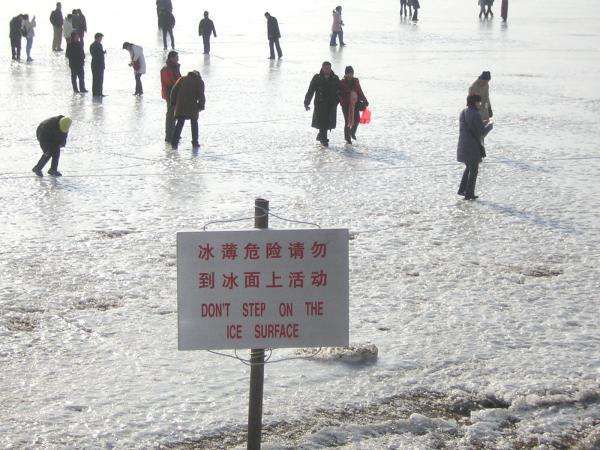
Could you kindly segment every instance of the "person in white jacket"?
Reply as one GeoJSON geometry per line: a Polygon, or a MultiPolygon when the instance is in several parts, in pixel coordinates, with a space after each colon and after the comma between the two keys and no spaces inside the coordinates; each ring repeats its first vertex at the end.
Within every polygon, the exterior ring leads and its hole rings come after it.
{"type": "Polygon", "coordinates": [[[26,40],[26,44],[27,62],[32,62],[33,60],[31,57],[31,51],[33,43],[33,39],[35,35],[36,19],[34,15],[30,22],[29,18],[29,14],[25,14],[22,24],[23,32],[25,36],[26,40]]]}
{"type": "Polygon", "coordinates": [[[135,82],[136,82],[134,95],[139,96],[143,95],[143,88],[141,80],[141,76],[146,73],[146,65],[142,47],[125,41],[122,48],[129,51],[131,60],[129,64],[134,70],[135,82]]]}
{"type": "Polygon", "coordinates": [[[63,25],[63,35],[68,45],[69,41],[70,43],[71,37],[72,35],[75,30],[74,29],[72,21],[73,17],[72,14],[68,14],[65,19],[63,25]]]}

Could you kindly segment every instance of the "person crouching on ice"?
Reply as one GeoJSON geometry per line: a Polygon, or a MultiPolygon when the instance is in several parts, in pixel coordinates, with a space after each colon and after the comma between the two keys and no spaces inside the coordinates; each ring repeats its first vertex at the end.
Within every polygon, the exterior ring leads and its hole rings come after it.
{"type": "Polygon", "coordinates": [[[66,116],[59,115],[48,119],[40,123],[36,132],[37,138],[44,153],[32,170],[38,177],[43,177],[42,170],[49,160],[52,160],[50,169],[47,174],[58,177],[63,175],[57,170],[60,156],[60,149],[65,146],[72,120],[66,116]]]}

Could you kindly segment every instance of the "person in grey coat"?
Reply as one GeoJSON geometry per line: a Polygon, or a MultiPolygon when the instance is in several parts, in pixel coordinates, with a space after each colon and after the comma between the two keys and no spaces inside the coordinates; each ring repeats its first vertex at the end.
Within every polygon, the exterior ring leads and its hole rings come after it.
{"type": "Polygon", "coordinates": [[[479,164],[486,155],[483,140],[493,127],[491,120],[486,126],[483,121],[478,108],[481,102],[481,97],[478,95],[469,95],[467,98],[467,107],[461,112],[459,120],[460,124],[458,145],[457,148],[457,161],[465,164],[465,169],[463,173],[458,193],[458,195],[464,196],[465,200],[473,200],[479,197],[474,194],[479,164]]]}

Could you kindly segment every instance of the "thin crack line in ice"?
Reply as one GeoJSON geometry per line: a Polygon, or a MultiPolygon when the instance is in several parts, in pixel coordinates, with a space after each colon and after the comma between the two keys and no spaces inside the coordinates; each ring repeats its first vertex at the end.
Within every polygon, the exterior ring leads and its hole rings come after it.
{"type": "MultiPolygon", "coordinates": [[[[317,175],[353,173],[362,173],[388,171],[420,168],[439,167],[454,166],[458,164],[456,161],[449,163],[426,164],[414,165],[404,165],[348,170],[326,170],[318,171],[314,170],[298,171],[278,171],[256,170],[235,170],[213,171],[193,171],[181,172],[180,175],[221,175],[252,174],[263,175],[267,174],[280,175],[289,175],[308,174],[317,175]]],[[[93,173],[87,173],[63,176],[63,178],[85,178],[128,177],[163,176],[166,174],[158,171],[148,173],[137,173],[115,174],[93,173]]],[[[600,156],[591,156],[587,157],[580,157],[558,158],[542,159],[522,160],[519,162],[540,162],[565,161],[598,160],[600,156]]],[[[31,178],[31,175],[0,177],[0,180],[23,179],[31,178]]],[[[506,164],[506,161],[487,161],[485,165],[495,165],[506,164]]]]}

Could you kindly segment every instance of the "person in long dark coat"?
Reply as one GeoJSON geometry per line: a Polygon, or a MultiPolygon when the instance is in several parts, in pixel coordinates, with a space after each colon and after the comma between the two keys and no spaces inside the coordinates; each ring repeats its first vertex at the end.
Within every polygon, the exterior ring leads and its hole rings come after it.
{"type": "Polygon", "coordinates": [[[203,18],[200,22],[198,32],[203,40],[204,54],[210,54],[210,43],[211,35],[214,35],[215,39],[217,37],[216,30],[214,23],[209,17],[209,12],[204,10],[203,18]]]}
{"type": "Polygon", "coordinates": [[[336,128],[337,112],[337,106],[339,101],[340,81],[338,77],[332,70],[330,62],[324,62],[319,73],[314,75],[311,81],[307,92],[305,96],[304,106],[307,111],[310,110],[310,103],[314,94],[314,108],[312,122],[312,127],[320,130],[316,138],[324,146],[328,146],[329,141],[327,135],[328,131],[336,128]]]}
{"type": "Polygon", "coordinates": [[[92,76],[93,76],[92,92],[94,97],[104,97],[103,90],[103,84],[105,65],[105,56],[106,52],[103,48],[102,44],[103,34],[101,33],[96,33],[94,42],[90,45],[90,53],[92,58],[91,63],[92,76]]]}
{"type": "Polygon", "coordinates": [[[275,59],[275,47],[279,58],[282,58],[282,52],[279,41],[281,35],[277,19],[275,17],[271,16],[269,12],[265,12],[265,17],[267,20],[267,29],[268,39],[269,43],[270,55],[269,59],[275,59]]]}
{"type": "Polygon", "coordinates": [[[42,170],[49,160],[52,159],[50,171],[48,171],[48,175],[59,176],[63,175],[58,170],[58,164],[60,156],[60,149],[65,146],[69,130],[72,122],[70,118],[60,115],[48,119],[40,123],[36,131],[36,136],[42,149],[43,154],[39,161],[31,170],[38,176],[43,177],[42,170]]]}
{"type": "Polygon", "coordinates": [[[461,112],[459,120],[460,124],[458,145],[457,148],[457,161],[465,164],[465,167],[458,192],[458,195],[464,196],[465,200],[473,200],[479,197],[475,195],[475,186],[478,173],[478,168],[479,164],[485,156],[484,138],[493,127],[493,123],[484,124],[479,109],[481,98],[479,95],[469,95],[467,98],[467,107],[461,112]]]}
{"type": "Polygon", "coordinates": [[[69,66],[71,70],[71,78],[73,90],[76,93],[84,93],[88,92],[85,87],[84,63],[85,59],[85,54],[82,41],[81,41],[78,33],[73,32],[70,42],[67,44],[66,55],[69,62],[69,66]],[[79,88],[77,84],[77,80],[79,80],[79,88]]]}
{"type": "Polygon", "coordinates": [[[501,7],[501,16],[503,20],[503,22],[506,22],[507,21],[508,13],[508,0],[502,0],[501,7]]]}
{"type": "Polygon", "coordinates": [[[11,46],[12,60],[20,61],[21,45],[23,36],[22,31],[23,15],[19,15],[12,18],[9,24],[9,35],[11,46]]]}
{"type": "Polygon", "coordinates": [[[195,148],[199,147],[198,124],[199,112],[205,110],[205,86],[199,72],[193,71],[180,78],[172,88],[170,101],[174,107],[174,116],[177,121],[174,130],[172,140],[172,146],[175,150],[178,146],[182,130],[186,120],[190,120],[192,133],[192,146],[195,148]]]}

